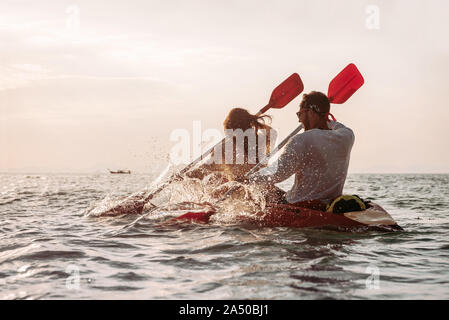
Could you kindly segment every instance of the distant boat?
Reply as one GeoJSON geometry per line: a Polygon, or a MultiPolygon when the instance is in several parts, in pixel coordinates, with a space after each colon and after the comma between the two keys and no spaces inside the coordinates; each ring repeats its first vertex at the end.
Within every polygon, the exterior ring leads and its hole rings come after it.
{"type": "Polygon", "coordinates": [[[113,171],[109,169],[107,170],[112,174],[131,174],[131,171],[130,170],[124,171],[126,170],[121,170],[113,171]]]}

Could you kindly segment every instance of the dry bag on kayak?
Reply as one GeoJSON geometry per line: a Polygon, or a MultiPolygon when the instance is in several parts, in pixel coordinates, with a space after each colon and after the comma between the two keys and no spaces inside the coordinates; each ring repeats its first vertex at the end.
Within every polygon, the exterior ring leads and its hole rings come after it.
{"type": "Polygon", "coordinates": [[[368,203],[363,200],[357,195],[342,195],[334,200],[331,204],[328,205],[326,211],[338,214],[342,214],[347,212],[362,211],[367,209],[368,203]]]}

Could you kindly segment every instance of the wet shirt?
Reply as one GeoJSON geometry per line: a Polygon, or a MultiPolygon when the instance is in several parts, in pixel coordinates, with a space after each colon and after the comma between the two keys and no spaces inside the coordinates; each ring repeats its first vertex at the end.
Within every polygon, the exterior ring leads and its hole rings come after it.
{"type": "Polygon", "coordinates": [[[286,196],[288,203],[293,203],[310,200],[318,200],[329,201],[341,195],[346,178],[350,159],[350,154],[355,138],[352,130],[340,123],[331,121],[327,123],[331,130],[311,129],[295,136],[291,140],[285,147],[278,160],[273,163],[270,167],[254,175],[251,179],[252,181],[263,182],[278,183],[285,180],[295,174],[294,184],[290,191],[287,192],[286,196]],[[275,172],[264,176],[263,172],[275,172]]]}

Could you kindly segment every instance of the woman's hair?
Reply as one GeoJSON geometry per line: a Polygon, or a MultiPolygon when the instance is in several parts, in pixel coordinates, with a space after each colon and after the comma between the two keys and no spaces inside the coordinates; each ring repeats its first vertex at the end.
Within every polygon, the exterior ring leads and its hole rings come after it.
{"type": "Polygon", "coordinates": [[[326,114],[330,111],[330,103],[328,97],[323,93],[317,91],[313,91],[308,94],[304,94],[302,100],[300,104],[300,108],[309,108],[313,110],[318,113],[325,115],[326,114]]]}
{"type": "Polygon", "coordinates": [[[253,128],[257,130],[260,129],[264,129],[268,130],[272,128],[265,123],[265,118],[269,118],[271,123],[271,116],[267,115],[263,115],[259,116],[250,114],[246,109],[240,108],[231,109],[223,123],[225,129],[241,129],[244,131],[248,129],[253,128]]]}
{"type": "MultiPolygon", "coordinates": [[[[249,129],[254,129],[257,135],[258,130],[262,129],[266,130],[266,154],[270,153],[270,133],[271,127],[265,123],[265,118],[267,118],[271,121],[271,116],[267,115],[258,116],[250,114],[246,109],[240,108],[231,109],[223,123],[225,129],[230,129],[234,130],[239,129],[245,131],[249,129]]],[[[246,138],[244,142],[245,158],[245,164],[248,160],[248,142],[246,138]]],[[[256,134],[256,162],[259,162],[261,160],[258,156],[258,139],[256,134]]],[[[235,149],[236,139],[234,136],[234,159],[235,157],[235,149]]],[[[223,153],[223,161],[224,159],[224,151],[223,153]]]]}

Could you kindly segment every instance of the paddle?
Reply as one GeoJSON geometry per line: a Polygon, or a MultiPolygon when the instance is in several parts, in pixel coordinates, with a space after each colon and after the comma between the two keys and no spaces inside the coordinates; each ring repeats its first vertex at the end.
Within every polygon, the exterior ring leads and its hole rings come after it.
{"type": "MultiPolygon", "coordinates": [[[[122,213],[135,214],[141,214],[146,203],[150,201],[153,197],[159,193],[169,185],[175,181],[204,158],[208,156],[219,144],[224,142],[227,139],[225,138],[209,149],[203,154],[177,173],[170,176],[168,180],[160,185],[157,189],[144,197],[143,199],[141,195],[132,195],[123,200],[120,204],[115,206],[104,213],[106,215],[110,214],[115,215],[122,213]]],[[[261,109],[256,115],[260,115],[272,108],[279,109],[285,106],[302,92],[304,88],[301,78],[297,73],[294,73],[290,76],[274,89],[270,97],[268,104],[261,109]]],[[[152,211],[156,209],[152,207],[152,211]]]]}
{"type": "MultiPolygon", "coordinates": [[[[364,83],[364,79],[355,65],[351,63],[342,70],[329,84],[328,92],[329,102],[336,104],[341,104],[348,100],[364,83]]],[[[259,170],[262,165],[286,144],[294,136],[303,128],[302,123],[290,134],[270,153],[255,166],[251,170],[247,172],[245,176],[248,177],[258,170],[259,170]]],[[[208,214],[208,218],[210,217],[210,213],[200,212],[196,213],[196,217],[190,212],[174,219],[178,220],[183,220],[183,216],[185,216],[187,220],[194,221],[204,222],[204,215],[208,214]]],[[[225,193],[225,194],[221,199],[216,202],[216,204],[226,199],[237,187],[233,187],[225,193]]]]}
{"type": "Polygon", "coordinates": [[[336,104],[341,104],[347,101],[364,83],[363,77],[355,65],[352,63],[347,66],[330,82],[328,90],[328,98],[331,103],[336,104]]]}

